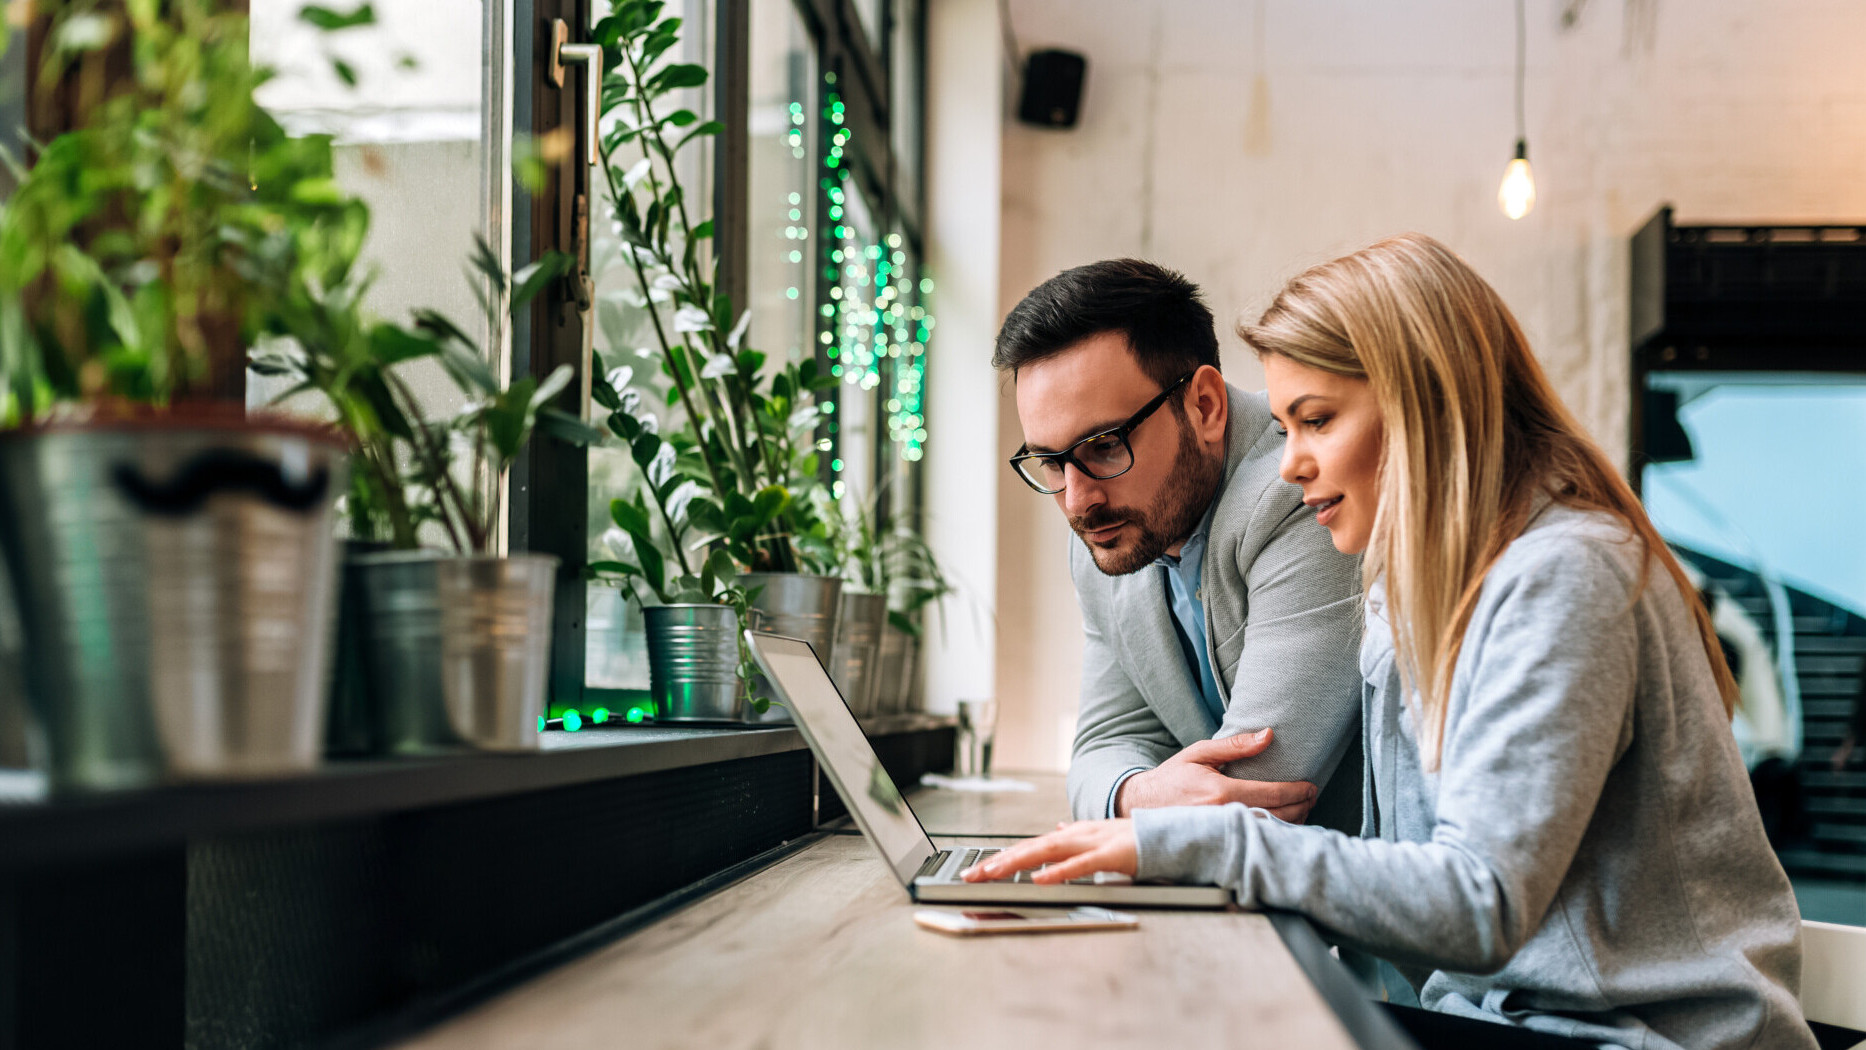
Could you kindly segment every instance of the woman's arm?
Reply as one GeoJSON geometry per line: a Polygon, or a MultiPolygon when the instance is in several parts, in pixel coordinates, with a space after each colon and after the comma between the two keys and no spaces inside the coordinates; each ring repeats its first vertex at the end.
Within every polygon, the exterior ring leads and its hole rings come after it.
{"type": "MultiPolygon", "coordinates": [[[[1467,634],[1451,711],[1438,781],[1436,824],[1427,842],[1368,840],[1286,824],[1240,805],[1141,811],[1131,823],[1075,825],[1000,855],[988,877],[1068,856],[1083,858],[1040,873],[1039,882],[1071,878],[1124,859],[1132,842],[1132,871],[1141,876],[1231,886],[1244,906],[1297,909],[1355,945],[1391,957],[1469,973],[1500,968],[1541,924],[1598,806],[1609,771],[1629,744],[1640,646],[1623,552],[1607,551],[1600,542],[1569,541],[1498,564],[1467,634]]],[[[1672,586],[1664,573],[1653,573],[1651,587],[1672,586]]],[[[1603,804],[1636,805],[1640,799],[1610,799],[1603,804]]]]}

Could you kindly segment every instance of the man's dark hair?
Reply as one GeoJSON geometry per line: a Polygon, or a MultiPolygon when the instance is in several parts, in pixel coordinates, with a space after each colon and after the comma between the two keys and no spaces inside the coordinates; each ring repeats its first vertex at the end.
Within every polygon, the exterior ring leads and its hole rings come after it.
{"type": "MultiPolygon", "coordinates": [[[[1143,371],[1163,388],[1202,365],[1220,366],[1213,317],[1195,284],[1179,273],[1135,258],[1100,261],[1064,271],[1031,291],[1008,315],[998,335],[992,362],[994,369],[1012,372],[1063,352],[1086,338],[1107,332],[1122,332],[1143,371]]],[[[1181,410],[1176,398],[1173,410],[1181,410]]]]}

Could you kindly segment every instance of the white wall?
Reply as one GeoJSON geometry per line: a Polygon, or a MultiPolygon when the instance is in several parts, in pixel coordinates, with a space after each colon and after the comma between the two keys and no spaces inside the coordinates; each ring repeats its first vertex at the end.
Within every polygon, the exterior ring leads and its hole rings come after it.
{"type": "Polygon", "coordinates": [[[943,603],[943,614],[929,615],[923,662],[929,709],[952,712],[958,699],[992,696],[997,640],[995,613],[998,533],[995,461],[999,459],[997,383],[987,359],[999,319],[999,184],[1003,77],[994,0],[940,0],[928,6],[927,102],[928,272],[936,281],[937,348],[927,373],[925,532],[958,593],[943,603]]]}
{"type": "MultiPolygon", "coordinates": [[[[1182,270],[1205,288],[1219,323],[1227,375],[1254,390],[1261,374],[1229,327],[1241,316],[1254,316],[1294,272],[1389,233],[1418,229],[1446,241],[1493,281],[1518,314],[1563,395],[1616,457],[1625,447],[1627,238],[1664,201],[1676,204],[1678,221],[1857,221],[1866,218],[1866,68],[1853,55],[1866,36],[1866,5],[1853,0],[1800,0],[1762,5],[1744,0],[1528,0],[1527,135],[1540,198],[1533,214],[1514,224],[1499,213],[1494,194],[1513,145],[1514,4],[1355,0],[1010,0],[1013,28],[1023,50],[1056,45],[1083,52],[1090,62],[1080,127],[1066,133],[1005,125],[1000,311],[1059,269],[1110,256],[1139,255],[1182,270]]],[[[1079,681],[1080,629],[1065,563],[1070,536],[1058,512],[1000,470],[997,693],[1003,702],[1000,761],[1006,768],[1064,768],[1079,681]]],[[[998,460],[1020,441],[1014,410],[1001,410],[998,460]]]]}

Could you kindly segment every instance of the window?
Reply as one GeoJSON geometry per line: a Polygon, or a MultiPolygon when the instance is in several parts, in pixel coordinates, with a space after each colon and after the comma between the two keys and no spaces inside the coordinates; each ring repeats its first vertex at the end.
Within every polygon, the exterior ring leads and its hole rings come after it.
{"type": "MultiPolygon", "coordinates": [[[[746,19],[735,23],[715,0],[684,0],[681,61],[705,64],[715,75],[690,108],[702,114],[730,115],[742,103],[744,122],[728,127],[705,162],[715,168],[682,175],[690,201],[698,196],[698,180],[731,188],[733,172],[717,167],[742,157],[745,192],[740,221],[725,213],[732,195],[719,198],[717,251],[739,253],[750,320],[746,344],[766,353],[773,365],[809,354],[844,381],[823,399],[834,404],[818,431],[823,474],[838,493],[872,501],[883,516],[913,513],[925,429],[919,406],[931,320],[925,309],[931,286],[918,271],[921,176],[921,16],[919,0],[806,0],[752,4],[746,19]],[[733,54],[737,44],[746,56],[741,99],[716,94],[735,88],[715,57],[733,54]]],[[[647,298],[627,269],[605,194],[595,205],[596,351],[650,405],[667,405],[667,391],[648,326],[647,298]]],[[[640,614],[613,586],[591,586],[583,681],[611,708],[649,684],[640,614]]],[[[621,449],[595,449],[590,454],[589,557],[610,557],[620,539],[609,522],[609,500],[633,489],[637,467],[621,449]]],[[[663,427],[679,422],[676,407],[660,413],[663,427]]],[[[575,706],[576,699],[554,698],[553,707],[575,706]]]]}
{"type": "MultiPolygon", "coordinates": [[[[666,291],[643,286],[620,235],[608,190],[597,186],[591,229],[591,270],[596,290],[594,349],[608,375],[646,401],[662,427],[671,428],[682,420],[678,406],[669,402],[670,381],[663,375],[649,305],[662,312],[662,323],[669,321],[666,291]]],[[[593,580],[586,597],[585,684],[592,688],[646,692],[650,682],[640,610],[616,584],[593,580]]],[[[595,560],[616,557],[621,537],[610,516],[611,500],[634,492],[641,472],[625,448],[597,446],[589,450],[588,558],[595,560]]],[[[668,5],[667,15],[682,19],[680,42],[665,61],[713,66],[712,9],[707,0],[686,0],[668,5]]],[[[700,200],[712,198],[714,150],[703,143],[680,152],[678,176],[688,197],[700,200]]],[[[715,113],[714,93],[704,87],[681,92],[676,107],[692,110],[702,122],[715,113]]],[[[625,169],[642,157],[640,145],[631,145],[615,163],[625,169]]],[[[577,697],[553,697],[553,712],[578,705],[577,697]]],[[[606,3],[592,6],[593,20],[607,14],[606,3]]],[[[619,115],[604,126],[605,135],[624,116],[619,115]]]]}

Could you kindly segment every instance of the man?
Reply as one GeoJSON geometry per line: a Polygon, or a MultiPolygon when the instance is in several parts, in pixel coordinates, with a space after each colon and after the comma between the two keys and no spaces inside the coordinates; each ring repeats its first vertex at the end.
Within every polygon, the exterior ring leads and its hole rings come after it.
{"type": "Polygon", "coordinates": [[[1071,548],[1071,568],[1086,633],[1080,715],[1067,784],[1077,818],[1117,817],[1148,806],[1240,803],[1358,833],[1361,788],[1359,647],[1362,621],[1358,559],[1338,553],[1297,489],[1277,477],[1283,440],[1263,397],[1234,389],[1222,380],[1212,316],[1188,279],[1147,262],[1114,259],[1063,272],[1032,291],[1007,317],[997,340],[993,366],[1012,377],[1025,441],[1012,465],[1033,489],[1052,496],[1083,543],[1071,548]]]}

